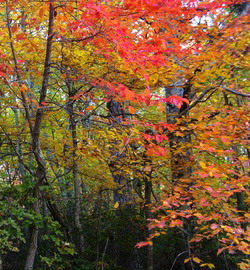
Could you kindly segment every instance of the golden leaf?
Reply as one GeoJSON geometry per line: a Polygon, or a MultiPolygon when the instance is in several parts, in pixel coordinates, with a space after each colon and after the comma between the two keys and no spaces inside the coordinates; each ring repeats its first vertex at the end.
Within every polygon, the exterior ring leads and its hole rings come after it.
{"type": "Polygon", "coordinates": [[[119,202],[117,202],[114,204],[114,208],[116,208],[116,210],[119,206],[119,202]]]}

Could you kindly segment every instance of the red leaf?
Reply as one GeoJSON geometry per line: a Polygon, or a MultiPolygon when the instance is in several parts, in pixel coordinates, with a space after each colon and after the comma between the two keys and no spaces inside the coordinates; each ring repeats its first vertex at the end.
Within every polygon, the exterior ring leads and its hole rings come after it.
{"type": "Polygon", "coordinates": [[[181,107],[183,103],[185,103],[189,104],[189,101],[185,98],[178,96],[171,96],[165,99],[163,100],[165,100],[171,104],[174,104],[176,107],[180,108],[181,107]]]}
{"type": "Polygon", "coordinates": [[[16,37],[17,41],[26,39],[26,35],[22,33],[23,34],[17,34],[16,37]]]}

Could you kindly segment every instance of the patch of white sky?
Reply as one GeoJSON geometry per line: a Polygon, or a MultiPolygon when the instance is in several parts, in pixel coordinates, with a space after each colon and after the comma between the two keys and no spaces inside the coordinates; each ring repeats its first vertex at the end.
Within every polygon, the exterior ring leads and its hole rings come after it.
{"type": "MultiPolygon", "coordinates": [[[[225,9],[219,8],[218,8],[215,13],[213,10],[213,13],[209,12],[200,16],[194,16],[190,21],[192,26],[204,25],[205,26],[204,31],[208,26],[208,28],[214,26],[216,17],[223,12],[225,13],[225,9]]],[[[197,8],[199,7],[199,3],[203,2],[204,4],[204,1],[189,0],[187,1],[183,1],[182,4],[185,8],[185,6],[189,8],[197,8]]],[[[136,34],[138,38],[140,38],[140,34],[144,31],[142,31],[136,27],[132,30],[132,33],[136,34]]],[[[206,2],[212,3],[216,0],[211,0],[209,1],[206,2]]],[[[221,28],[223,27],[223,24],[221,24],[217,25],[221,28]]],[[[145,19],[140,18],[139,21],[144,21],[145,19]]],[[[135,22],[135,25],[139,25],[139,22],[135,22]]],[[[148,35],[148,38],[150,38],[150,35],[148,35]]]]}
{"type": "MultiPolygon", "coordinates": [[[[215,18],[222,12],[225,13],[225,9],[221,8],[218,8],[214,11],[213,9],[213,13],[209,12],[207,12],[207,14],[199,16],[195,16],[195,17],[191,19],[191,24],[192,26],[203,25],[201,24],[208,26],[206,27],[210,27],[213,26],[215,22],[215,18]]],[[[199,8],[199,4],[201,3],[203,4],[208,3],[206,4],[212,3],[217,1],[213,0],[206,0],[208,1],[200,0],[190,0],[186,1],[182,1],[182,5],[191,8],[199,8]]],[[[221,5],[224,6],[226,9],[226,5],[221,5]]],[[[218,26],[221,27],[221,25],[218,26]]],[[[202,7],[201,8],[202,10],[202,7]]]]}

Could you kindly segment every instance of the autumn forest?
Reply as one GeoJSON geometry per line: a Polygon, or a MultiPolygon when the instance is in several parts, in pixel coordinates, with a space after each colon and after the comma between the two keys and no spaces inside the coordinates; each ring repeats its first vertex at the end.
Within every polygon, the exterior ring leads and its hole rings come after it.
{"type": "Polygon", "coordinates": [[[239,0],[67,0],[0,0],[0,270],[238,270],[250,269],[249,183],[250,175],[250,88],[249,83],[250,19],[250,2],[239,0]]]}

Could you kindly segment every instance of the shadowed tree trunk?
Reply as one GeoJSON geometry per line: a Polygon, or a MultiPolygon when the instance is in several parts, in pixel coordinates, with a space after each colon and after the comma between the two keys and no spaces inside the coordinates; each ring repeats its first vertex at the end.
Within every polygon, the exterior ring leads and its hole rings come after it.
{"type": "MultiPolygon", "coordinates": [[[[171,160],[172,182],[173,184],[177,183],[179,179],[190,176],[192,169],[190,162],[191,150],[188,145],[191,141],[190,134],[187,133],[183,136],[177,136],[174,131],[169,134],[169,143],[171,155],[171,160]]],[[[178,83],[172,87],[165,87],[166,99],[170,96],[177,96],[185,98],[188,100],[189,98],[191,87],[188,82],[185,87],[179,87],[178,83]]],[[[180,109],[174,105],[167,103],[166,107],[167,117],[167,123],[175,124],[178,117],[180,113],[184,111],[187,107],[187,104],[184,102],[180,109]]]]}
{"type": "MultiPolygon", "coordinates": [[[[249,14],[250,12],[250,2],[247,1],[239,4],[232,5],[232,11],[236,13],[239,16],[244,16],[249,14]]],[[[240,211],[247,211],[248,206],[247,205],[245,201],[245,192],[243,191],[239,192],[236,192],[236,199],[237,209],[240,211]]],[[[243,97],[239,95],[236,96],[237,102],[237,106],[240,107],[241,107],[244,102],[243,99],[243,97]]],[[[225,105],[232,106],[232,104],[227,100],[229,100],[227,95],[228,94],[224,93],[224,97],[225,105]]],[[[236,152],[234,153],[239,153],[240,151],[237,146],[238,145],[235,145],[231,148],[236,152]]],[[[246,151],[246,155],[250,160],[250,151],[247,147],[245,150],[246,151]]],[[[246,139],[249,140],[250,138],[249,134],[248,136],[249,131],[247,128],[246,133],[246,139]]],[[[239,168],[235,167],[235,171],[239,171],[239,168]]]]}
{"type": "Polygon", "coordinates": [[[0,270],[3,270],[3,265],[2,256],[0,254],[0,270]]]}
{"type": "MultiPolygon", "coordinates": [[[[170,152],[171,154],[170,159],[171,157],[170,164],[171,172],[172,188],[179,184],[181,179],[190,177],[192,170],[192,166],[191,159],[192,151],[190,147],[191,137],[188,132],[181,136],[176,135],[174,131],[168,133],[170,152]]],[[[165,87],[165,94],[167,99],[170,96],[178,96],[184,98],[189,99],[191,88],[190,82],[188,82],[182,87],[180,87],[178,81],[176,84],[170,87],[165,87]]],[[[166,103],[166,117],[167,123],[176,124],[177,118],[181,116],[179,115],[187,109],[187,104],[185,103],[179,108],[174,105],[166,103]]],[[[178,266],[181,270],[185,270],[189,265],[193,270],[193,264],[191,260],[189,263],[185,265],[181,262],[180,266],[178,266]]],[[[183,232],[183,237],[186,241],[187,248],[189,251],[190,246],[188,242],[189,238],[183,232]]],[[[187,229],[190,225],[187,223],[183,225],[187,229]]],[[[178,125],[177,128],[178,131],[178,125]]]]}
{"type": "MultiPolygon", "coordinates": [[[[118,204],[123,204],[127,202],[129,200],[128,196],[123,193],[127,193],[131,190],[127,182],[125,175],[122,171],[119,164],[122,160],[123,156],[124,155],[116,152],[112,152],[113,160],[110,162],[109,167],[114,179],[114,182],[118,184],[119,186],[114,192],[114,201],[120,203],[118,204]]],[[[107,107],[109,111],[109,119],[112,126],[113,127],[119,127],[119,125],[125,117],[125,113],[123,108],[120,102],[118,102],[112,99],[109,99],[111,100],[107,102],[107,107]]],[[[114,145],[116,144],[115,140],[114,142],[113,141],[114,145]]]]}

